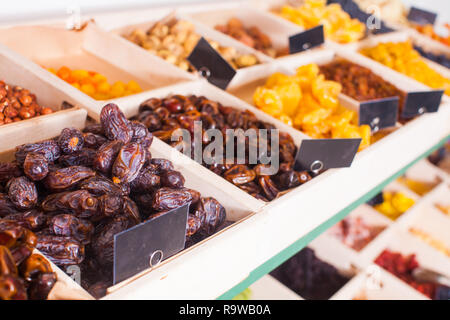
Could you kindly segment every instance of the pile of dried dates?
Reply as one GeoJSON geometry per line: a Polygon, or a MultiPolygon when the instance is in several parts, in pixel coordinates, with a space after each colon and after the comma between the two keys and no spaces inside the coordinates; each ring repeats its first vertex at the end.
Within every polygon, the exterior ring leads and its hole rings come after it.
{"type": "MultiPolygon", "coordinates": [[[[227,129],[255,129],[257,133],[259,129],[268,129],[268,135],[266,141],[262,141],[260,136],[257,136],[258,145],[267,144],[268,153],[271,153],[271,146],[270,129],[276,129],[274,125],[258,120],[254,114],[248,110],[242,111],[208,99],[202,96],[190,96],[174,95],[163,99],[151,98],[145,101],[140,105],[138,114],[134,119],[143,123],[153,135],[176,148],[180,141],[172,142],[172,134],[179,128],[188,130],[191,136],[192,144],[196,143],[194,137],[194,122],[199,120],[202,124],[202,131],[201,136],[205,138],[205,131],[209,129],[217,129],[222,131],[223,143],[223,159],[226,159],[227,129]]],[[[265,166],[270,166],[261,163],[251,164],[249,160],[249,143],[245,143],[245,159],[236,159],[219,163],[208,164],[202,159],[203,165],[253,196],[264,201],[270,201],[274,199],[285,191],[305,183],[311,179],[311,174],[306,171],[294,171],[294,163],[297,149],[291,136],[287,133],[279,132],[279,170],[270,176],[266,174],[265,166]]],[[[212,141],[202,140],[203,151],[212,141]]],[[[193,145],[191,150],[196,149],[193,145]]]]}
{"type": "Polygon", "coordinates": [[[52,270],[50,263],[41,255],[33,252],[37,242],[37,236],[31,231],[23,226],[28,226],[37,222],[33,217],[29,216],[21,222],[7,219],[0,219],[0,300],[24,300],[28,299],[37,300],[42,300],[47,298],[57,280],[57,276],[52,270]]]}
{"type": "Polygon", "coordinates": [[[212,234],[224,223],[226,215],[224,207],[215,199],[202,197],[198,191],[184,187],[185,179],[169,160],[152,157],[150,152],[153,136],[142,123],[128,120],[115,104],[108,104],[101,110],[101,123],[89,125],[82,132],[73,128],[65,128],[56,139],[16,147],[15,161],[10,163],[0,163],[0,218],[16,221],[36,233],[36,248],[62,269],[77,264],[81,270],[82,285],[95,297],[101,297],[112,283],[114,235],[147,220],[189,203],[189,215],[186,234],[188,245],[212,234]]]}

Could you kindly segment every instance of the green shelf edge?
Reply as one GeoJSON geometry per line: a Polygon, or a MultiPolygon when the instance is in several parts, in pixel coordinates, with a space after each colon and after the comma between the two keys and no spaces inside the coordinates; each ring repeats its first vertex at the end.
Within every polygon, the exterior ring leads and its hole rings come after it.
{"type": "Polygon", "coordinates": [[[446,141],[450,139],[450,134],[435,145],[416,159],[410,163],[370,191],[326,221],[285,249],[280,252],[252,271],[247,278],[217,298],[219,300],[230,300],[265,275],[269,273],[305,247],[313,240],[345,217],[356,208],[369,200],[384,189],[387,185],[405,173],[412,166],[445,144],[446,141]]]}

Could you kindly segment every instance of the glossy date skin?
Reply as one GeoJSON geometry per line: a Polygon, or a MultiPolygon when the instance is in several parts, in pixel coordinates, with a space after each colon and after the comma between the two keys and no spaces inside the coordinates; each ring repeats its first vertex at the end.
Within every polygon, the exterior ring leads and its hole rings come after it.
{"type": "Polygon", "coordinates": [[[56,141],[51,140],[47,140],[39,143],[30,144],[26,144],[16,147],[15,157],[17,161],[20,165],[24,163],[26,156],[29,152],[34,152],[42,154],[48,162],[55,162],[61,155],[61,151],[56,141]]]}
{"type": "Polygon", "coordinates": [[[90,243],[92,236],[94,232],[94,226],[89,220],[81,219],[69,214],[61,214],[55,216],[51,218],[48,224],[50,231],[54,234],[58,236],[63,236],[72,237],[80,242],[85,245],[90,243]]]}
{"type": "Polygon", "coordinates": [[[49,167],[47,159],[43,155],[35,152],[31,152],[26,155],[24,162],[23,169],[25,174],[30,180],[35,181],[39,181],[45,178],[49,171],[49,167]]]}
{"type": "MultiPolygon", "coordinates": [[[[256,130],[261,129],[271,130],[276,128],[271,124],[260,120],[249,110],[239,110],[232,107],[224,106],[218,102],[210,100],[203,96],[191,96],[173,95],[162,99],[152,98],[145,101],[139,106],[139,113],[134,119],[141,121],[154,135],[169,144],[175,147],[181,142],[171,140],[172,132],[178,128],[187,129],[193,137],[194,121],[201,121],[203,130],[212,128],[222,130],[223,134],[228,129],[252,129],[256,130]]],[[[292,167],[294,163],[297,149],[291,136],[287,133],[279,132],[279,150],[280,170],[275,173],[271,173],[269,177],[260,177],[266,175],[262,169],[264,164],[249,164],[246,158],[243,163],[235,159],[232,163],[218,164],[202,163],[206,167],[255,197],[264,201],[271,201],[288,190],[310,180],[298,177],[295,182],[291,176],[291,181],[287,181],[288,177],[280,177],[283,172],[282,167],[292,167]]],[[[270,136],[270,130],[266,139],[258,135],[258,146],[267,144],[267,152],[271,153],[270,136]]],[[[230,141],[229,137],[224,134],[224,151],[230,141]]],[[[210,141],[204,139],[202,146],[204,149],[209,145],[210,141]]],[[[245,146],[247,156],[249,153],[249,142],[245,146]]],[[[203,131],[203,137],[205,137],[205,131],[203,131]]]]}
{"type": "Polygon", "coordinates": [[[85,249],[84,245],[75,239],[71,237],[50,235],[43,234],[38,236],[38,240],[36,248],[46,256],[50,260],[57,265],[61,266],[74,265],[79,264],[83,261],[85,254],[85,249]]]}
{"type": "Polygon", "coordinates": [[[10,179],[7,185],[9,198],[14,205],[15,205],[17,209],[22,210],[30,209],[36,206],[38,199],[38,195],[37,190],[35,184],[25,177],[24,176],[16,178],[10,179]]]}
{"type": "Polygon", "coordinates": [[[62,191],[69,189],[75,186],[79,182],[85,179],[92,177],[96,175],[95,171],[87,167],[81,166],[72,166],[63,168],[50,172],[47,176],[44,182],[47,188],[48,189],[55,192],[62,191]]]}
{"type": "Polygon", "coordinates": [[[125,145],[121,148],[113,165],[112,170],[112,179],[114,183],[130,183],[137,177],[145,162],[146,152],[142,145],[138,143],[130,143],[125,145]]]}

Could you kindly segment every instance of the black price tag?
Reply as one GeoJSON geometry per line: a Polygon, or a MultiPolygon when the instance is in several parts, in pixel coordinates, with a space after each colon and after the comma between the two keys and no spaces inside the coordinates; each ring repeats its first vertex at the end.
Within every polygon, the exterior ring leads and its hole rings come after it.
{"type": "Polygon", "coordinates": [[[320,171],[332,168],[350,167],[361,143],[361,139],[312,139],[302,141],[296,156],[294,167],[294,169],[298,171],[303,170],[308,170],[314,173],[318,173],[320,171]]]}
{"type": "Polygon", "coordinates": [[[383,203],[384,201],[383,193],[381,192],[380,192],[367,202],[368,205],[373,206],[383,203]]]}
{"type": "Polygon", "coordinates": [[[373,132],[375,132],[383,128],[391,127],[396,125],[398,114],[399,97],[392,97],[388,98],[366,101],[360,103],[359,112],[359,125],[365,124],[370,125],[373,132]]]}
{"type": "Polygon", "coordinates": [[[311,28],[307,30],[289,37],[289,50],[290,54],[301,52],[320,45],[324,43],[324,34],[323,25],[319,25],[319,26],[311,28]]]}
{"type": "Polygon", "coordinates": [[[172,210],[162,215],[117,234],[114,237],[114,276],[113,283],[116,284],[152,266],[156,265],[161,261],[175,254],[184,249],[185,243],[186,226],[187,222],[189,204],[185,206],[172,210]]]}
{"type": "Polygon", "coordinates": [[[206,78],[209,82],[218,87],[225,90],[235,75],[237,71],[202,37],[188,57],[187,59],[198,71],[202,76],[206,78]]]}
{"type": "Polygon", "coordinates": [[[401,116],[404,119],[408,119],[427,112],[437,112],[439,108],[444,90],[434,90],[432,91],[408,92],[406,97],[401,116]]]}
{"type": "Polygon", "coordinates": [[[435,21],[437,17],[437,14],[433,12],[417,8],[418,7],[411,7],[407,17],[408,20],[422,25],[426,24],[430,24],[434,25],[435,21]]]}

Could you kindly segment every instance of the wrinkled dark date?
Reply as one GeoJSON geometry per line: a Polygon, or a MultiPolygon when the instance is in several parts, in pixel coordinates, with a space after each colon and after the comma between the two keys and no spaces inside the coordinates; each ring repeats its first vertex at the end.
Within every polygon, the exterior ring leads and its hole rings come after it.
{"type": "Polygon", "coordinates": [[[123,184],[121,185],[115,184],[110,180],[104,177],[100,176],[94,176],[96,177],[89,178],[85,180],[80,183],[79,188],[85,190],[89,191],[92,195],[98,195],[110,194],[121,195],[125,196],[130,194],[129,185],[123,184]]]}
{"type": "Polygon", "coordinates": [[[95,171],[87,167],[81,166],[72,166],[60,169],[50,172],[47,176],[44,181],[45,184],[48,189],[56,192],[63,191],[72,187],[80,181],[93,176],[96,174],[95,171]]]}
{"type": "Polygon", "coordinates": [[[137,224],[141,222],[141,219],[138,207],[134,201],[128,197],[126,197],[126,196],[122,198],[123,204],[122,208],[122,212],[125,217],[127,217],[135,223],[137,224]]]}
{"type": "Polygon", "coordinates": [[[94,160],[93,165],[94,169],[104,173],[109,173],[113,166],[115,160],[123,145],[124,142],[117,140],[107,142],[101,146],[97,153],[97,155],[94,160]]]}
{"type": "Polygon", "coordinates": [[[99,202],[99,207],[100,213],[102,217],[111,217],[115,215],[117,215],[122,212],[121,211],[123,203],[122,196],[105,194],[106,195],[103,195],[98,198],[99,202]]]}
{"type": "Polygon", "coordinates": [[[72,237],[80,242],[85,245],[90,243],[94,230],[94,226],[89,220],[81,219],[69,214],[61,214],[55,216],[50,219],[49,224],[49,228],[52,233],[59,236],[65,236],[72,237]]]}
{"type": "MultiPolygon", "coordinates": [[[[236,159],[231,163],[223,164],[202,163],[209,169],[259,199],[266,201],[270,201],[287,190],[296,186],[298,181],[302,184],[309,179],[297,179],[297,182],[287,183],[286,179],[279,176],[293,166],[297,149],[291,135],[279,131],[279,150],[271,150],[271,131],[277,128],[272,124],[258,120],[254,114],[248,110],[239,110],[235,108],[222,105],[218,102],[209,100],[205,97],[192,95],[188,97],[177,95],[173,95],[163,99],[152,98],[145,101],[140,105],[139,112],[135,119],[139,120],[157,137],[177,148],[183,143],[179,141],[171,141],[172,132],[178,128],[187,129],[193,135],[194,121],[202,121],[203,148],[207,148],[210,142],[205,133],[208,129],[213,128],[221,130],[224,134],[224,152],[231,142],[236,150],[235,137],[232,142],[230,137],[225,135],[226,129],[256,129],[258,142],[245,138],[236,137],[238,142],[245,142],[245,153],[248,158],[236,159]],[[266,146],[266,153],[279,152],[280,168],[279,172],[271,172],[264,170],[270,166],[262,164],[249,164],[250,145],[257,147],[266,146]],[[259,135],[257,129],[269,130],[267,137],[259,135]],[[268,178],[259,179],[262,176],[268,176],[268,178]],[[255,181],[255,185],[250,183],[255,181]]],[[[173,170],[172,168],[165,171],[173,170]]]]}
{"type": "Polygon", "coordinates": [[[54,286],[57,280],[56,274],[47,272],[48,273],[41,273],[36,276],[31,282],[29,289],[29,299],[34,300],[45,300],[54,286]]]}
{"type": "Polygon", "coordinates": [[[19,212],[15,205],[14,205],[6,194],[0,193],[0,217],[4,217],[8,215],[15,214],[19,212]]]}
{"type": "Polygon", "coordinates": [[[187,222],[186,235],[188,237],[192,236],[194,234],[200,230],[202,225],[200,218],[197,217],[197,216],[190,214],[189,214],[187,222]]]}
{"type": "Polygon", "coordinates": [[[5,220],[12,220],[17,222],[17,224],[32,231],[38,231],[42,229],[45,225],[47,221],[46,215],[41,211],[37,209],[33,209],[27,211],[14,213],[9,215],[5,217],[5,220]]]}
{"type": "Polygon", "coordinates": [[[63,155],[59,158],[58,163],[64,166],[84,166],[88,167],[92,166],[93,163],[96,158],[97,154],[97,151],[93,149],[87,148],[83,148],[85,149],[68,154],[63,155]]]}
{"type": "Polygon", "coordinates": [[[101,124],[105,135],[109,140],[119,140],[125,144],[131,141],[133,135],[133,131],[130,127],[129,122],[120,110],[117,105],[111,103],[105,106],[104,106],[101,112],[100,117],[101,124]]]}
{"type": "Polygon", "coordinates": [[[26,176],[33,181],[39,181],[45,178],[49,172],[48,163],[47,159],[43,155],[35,152],[31,152],[26,155],[25,160],[23,165],[23,169],[26,176]]]}
{"type": "Polygon", "coordinates": [[[84,143],[84,147],[87,148],[97,149],[104,144],[108,140],[103,136],[98,134],[87,132],[88,133],[83,133],[84,143]]]}
{"type": "Polygon", "coordinates": [[[51,272],[51,267],[49,262],[40,254],[32,254],[22,263],[20,267],[21,273],[23,276],[27,281],[31,281],[34,277],[40,273],[44,273],[51,272]]]}
{"type": "Polygon", "coordinates": [[[15,248],[11,249],[11,255],[12,255],[17,266],[18,266],[30,256],[31,256],[32,252],[33,252],[33,248],[25,244],[14,247],[15,248]]]}
{"type": "Polygon", "coordinates": [[[113,177],[112,179],[114,183],[129,183],[135,179],[138,175],[144,164],[145,160],[145,151],[143,147],[138,143],[130,143],[125,145],[121,148],[117,157],[113,165],[112,172],[113,177]]]}
{"type": "Polygon", "coordinates": [[[56,141],[51,140],[47,140],[39,143],[27,144],[16,147],[15,158],[19,164],[23,164],[25,160],[26,156],[29,152],[34,152],[42,154],[46,158],[48,162],[53,162],[57,160],[61,155],[61,151],[56,141]]]}
{"type": "Polygon", "coordinates": [[[161,185],[164,187],[172,188],[174,189],[178,189],[184,187],[185,180],[183,176],[180,172],[176,171],[166,171],[161,174],[161,185]]]}
{"type": "Polygon", "coordinates": [[[62,212],[74,214],[80,218],[88,218],[97,215],[99,211],[98,199],[91,194],[85,190],[79,190],[71,192],[65,192],[53,194],[49,195],[42,203],[41,207],[45,212],[52,213],[58,213],[62,212]]]}
{"type": "Polygon", "coordinates": [[[0,300],[25,300],[28,298],[26,289],[23,280],[16,276],[10,275],[0,275],[0,300]]]}
{"type": "Polygon", "coordinates": [[[79,151],[83,148],[84,140],[83,134],[77,129],[73,128],[66,128],[64,129],[63,129],[60,136],[59,135],[58,144],[60,148],[60,149],[63,153],[68,154],[79,151]]]}
{"type": "Polygon", "coordinates": [[[82,262],[85,256],[85,250],[84,245],[75,239],[71,237],[50,235],[43,234],[38,236],[38,240],[36,248],[40,251],[55,264],[63,266],[69,265],[73,265],[78,264],[82,262]]]}
{"type": "Polygon", "coordinates": [[[174,170],[174,168],[172,162],[166,159],[156,158],[152,158],[151,160],[151,164],[156,165],[158,171],[161,173],[164,171],[170,171],[174,170]]]}
{"type": "Polygon", "coordinates": [[[201,221],[202,227],[201,232],[207,235],[212,235],[224,222],[226,218],[226,213],[225,209],[218,201],[210,197],[205,198],[201,198],[197,205],[194,215],[201,221]]]}
{"type": "Polygon", "coordinates": [[[154,210],[159,211],[171,210],[182,206],[192,201],[193,198],[192,195],[187,188],[179,189],[162,188],[154,193],[152,206],[154,210]]]}
{"type": "Polygon", "coordinates": [[[20,169],[17,164],[4,162],[5,163],[0,162],[0,183],[9,181],[11,178],[18,177],[22,175],[22,173],[20,169]]]}
{"type": "Polygon", "coordinates": [[[160,187],[161,177],[158,173],[156,166],[150,164],[149,166],[145,167],[141,170],[136,178],[131,182],[130,186],[133,193],[151,193],[160,187]]]}
{"type": "Polygon", "coordinates": [[[0,245],[0,275],[12,275],[17,276],[18,272],[15,261],[11,253],[7,247],[5,246],[0,245]]]}
{"type": "Polygon", "coordinates": [[[17,177],[19,178],[14,178],[9,181],[7,185],[9,198],[14,205],[19,209],[25,210],[33,208],[37,204],[38,196],[37,190],[35,184],[29,180],[25,177],[17,177]]]}
{"type": "Polygon", "coordinates": [[[117,216],[102,225],[97,227],[94,236],[92,240],[91,247],[96,257],[97,262],[103,266],[111,266],[113,262],[114,256],[114,235],[123,231],[129,228],[133,225],[129,218],[124,216],[117,216]]]}
{"type": "Polygon", "coordinates": [[[4,220],[0,220],[0,245],[5,246],[10,249],[17,245],[25,244],[34,247],[36,246],[37,238],[35,234],[29,230],[20,226],[17,222],[9,220],[4,220]]]}

